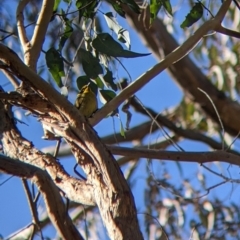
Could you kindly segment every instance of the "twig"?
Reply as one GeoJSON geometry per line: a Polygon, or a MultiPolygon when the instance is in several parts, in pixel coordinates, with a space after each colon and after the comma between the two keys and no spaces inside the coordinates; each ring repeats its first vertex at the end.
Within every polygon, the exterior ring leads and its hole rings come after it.
{"type": "Polygon", "coordinates": [[[224,146],[224,142],[225,130],[220,116],[216,107],[214,103],[208,94],[203,90],[199,88],[197,89],[202,92],[202,93],[206,95],[207,99],[208,98],[212,105],[216,114],[220,125],[222,130],[222,140],[223,138],[222,145],[222,149],[223,151],[225,147],[224,146]]]}
{"type": "Polygon", "coordinates": [[[165,237],[164,239],[169,240],[167,233],[162,226],[159,221],[158,218],[155,217],[147,213],[138,213],[138,215],[143,214],[141,215],[145,215],[152,219],[154,219],[154,221],[156,221],[159,226],[160,227],[162,232],[164,233],[165,237]]]}
{"type": "MultiPolygon", "coordinates": [[[[17,32],[11,32],[13,33],[9,33],[9,35],[7,35],[4,37],[0,39],[0,41],[3,41],[9,37],[13,35],[17,38],[18,38],[17,32]]],[[[34,22],[30,23],[23,27],[26,28],[36,23],[37,22],[34,22]]]]}
{"type": "Polygon", "coordinates": [[[232,142],[226,149],[226,151],[232,150],[231,149],[231,147],[239,137],[240,135],[240,130],[238,133],[234,138],[232,142]]]}
{"type": "Polygon", "coordinates": [[[237,1],[239,0],[233,0],[233,1],[239,10],[240,10],[240,6],[238,2],[237,1]]]}
{"type": "Polygon", "coordinates": [[[19,83],[18,80],[14,77],[15,76],[8,71],[3,69],[2,69],[3,72],[12,84],[15,89],[16,89],[19,87],[19,83]]]}
{"type": "Polygon", "coordinates": [[[232,30],[230,29],[228,29],[220,25],[220,26],[216,28],[216,32],[221,33],[228,36],[229,37],[234,37],[240,39],[240,33],[232,30]]]}
{"type": "Polygon", "coordinates": [[[4,184],[12,178],[15,176],[11,176],[7,178],[7,179],[0,183],[0,186],[4,185],[4,184]]]}
{"type": "Polygon", "coordinates": [[[57,141],[57,142],[54,154],[53,155],[53,156],[55,159],[58,155],[59,150],[61,143],[61,139],[60,137],[57,141]]]}
{"type": "Polygon", "coordinates": [[[76,163],[74,167],[74,171],[77,176],[78,176],[82,179],[86,181],[87,179],[83,176],[77,171],[78,163],[76,163]]]}
{"type": "Polygon", "coordinates": [[[228,180],[224,180],[224,181],[218,183],[206,189],[206,193],[202,195],[201,195],[198,197],[193,199],[198,199],[203,197],[209,194],[211,190],[224,184],[228,182],[228,180]]]}
{"type": "Polygon", "coordinates": [[[163,135],[167,140],[168,138],[170,142],[171,141],[174,147],[179,148],[177,149],[183,152],[185,152],[183,151],[185,150],[178,145],[178,144],[173,141],[167,132],[159,123],[156,119],[157,119],[160,114],[160,113],[154,117],[152,113],[145,107],[139,99],[135,96],[135,98],[143,109],[151,119],[153,123],[154,122],[159,128],[160,129],[161,129],[164,134],[163,135]]]}
{"type": "Polygon", "coordinates": [[[108,148],[113,154],[118,155],[132,157],[133,159],[146,158],[150,158],[155,159],[172,161],[187,162],[194,162],[202,164],[208,162],[213,162],[215,161],[224,162],[240,166],[240,156],[220,150],[212,152],[183,152],[169,151],[138,148],[132,148],[113,146],[107,145],[108,148]]]}
{"type": "MultiPolygon", "coordinates": [[[[23,186],[26,194],[32,217],[34,226],[34,229],[36,226],[37,228],[40,233],[41,238],[42,240],[44,239],[41,228],[40,223],[38,218],[38,214],[37,209],[36,202],[33,201],[31,193],[26,179],[22,179],[23,186]]],[[[33,231],[33,234],[32,239],[33,239],[35,231],[35,228],[33,231]]]]}

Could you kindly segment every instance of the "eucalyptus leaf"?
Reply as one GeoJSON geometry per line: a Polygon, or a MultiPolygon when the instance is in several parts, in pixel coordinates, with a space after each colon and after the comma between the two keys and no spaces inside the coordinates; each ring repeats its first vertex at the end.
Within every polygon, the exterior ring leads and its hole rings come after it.
{"type": "Polygon", "coordinates": [[[76,6],[79,10],[79,23],[82,17],[83,17],[92,19],[94,16],[96,12],[96,8],[99,2],[100,1],[93,0],[95,1],[83,0],[76,0],[76,6]]]}
{"type": "Polygon", "coordinates": [[[107,71],[103,78],[104,78],[105,82],[115,91],[117,91],[117,88],[118,90],[116,83],[115,85],[114,80],[115,78],[113,76],[112,71],[110,71],[107,67],[106,69],[107,71]]]}
{"type": "Polygon", "coordinates": [[[125,18],[125,12],[122,8],[120,4],[120,2],[106,1],[110,3],[108,4],[111,4],[113,8],[121,17],[125,18]]]}
{"type": "Polygon", "coordinates": [[[66,18],[64,20],[64,32],[61,37],[60,39],[59,46],[59,51],[61,51],[65,44],[65,43],[67,40],[71,35],[73,31],[72,24],[72,22],[66,18]]]}
{"type": "Polygon", "coordinates": [[[80,49],[81,59],[82,57],[82,63],[83,69],[86,74],[89,78],[93,78],[94,79],[98,77],[98,75],[103,73],[103,70],[98,58],[94,57],[90,51],[87,51],[83,49],[80,49]]]}
{"type": "Polygon", "coordinates": [[[88,83],[91,89],[95,94],[96,96],[98,92],[98,86],[92,81],[91,80],[88,76],[81,76],[77,78],[76,82],[79,90],[81,90],[83,86],[88,85],[88,83]]]}
{"type": "Polygon", "coordinates": [[[103,104],[105,104],[113,99],[116,95],[116,93],[110,90],[101,90],[99,91],[100,93],[100,99],[103,104]]]}
{"type": "Polygon", "coordinates": [[[122,28],[123,29],[120,29],[117,35],[119,41],[120,41],[126,45],[126,46],[129,50],[131,49],[130,40],[130,36],[128,31],[122,28]]]}
{"type": "Polygon", "coordinates": [[[96,84],[98,87],[99,88],[103,89],[104,88],[104,84],[100,77],[99,76],[94,80],[96,83],[96,84]]]}
{"type": "Polygon", "coordinates": [[[157,17],[157,15],[162,6],[163,5],[161,1],[157,0],[150,0],[150,24],[152,24],[152,23],[157,17]]]}
{"type": "Polygon", "coordinates": [[[60,53],[55,49],[54,48],[50,48],[46,53],[45,57],[47,66],[51,74],[58,86],[59,87],[61,88],[63,86],[62,82],[61,77],[65,76],[64,70],[64,66],[62,57],[60,53]]]}
{"type": "Polygon", "coordinates": [[[126,46],[129,50],[130,48],[130,41],[129,32],[121,26],[118,24],[117,19],[113,16],[112,12],[107,12],[109,13],[104,14],[105,19],[109,28],[114,31],[118,38],[121,42],[125,43],[126,46]]]}
{"type": "Polygon", "coordinates": [[[55,0],[54,5],[53,12],[57,11],[59,5],[61,1],[62,0],[55,0]]]}
{"type": "Polygon", "coordinates": [[[202,17],[203,13],[203,7],[201,2],[197,2],[193,7],[190,12],[186,17],[186,18],[182,24],[179,26],[182,28],[189,27],[196,22],[202,17]]]}
{"type": "Polygon", "coordinates": [[[161,0],[163,6],[166,11],[172,16],[172,7],[170,1],[171,0],[161,0]]]}
{"type": "Polygon", "coordinates": [[[132,51],[124,50],[121,44],[114,40],[112,36],[110,34],[106,33],[99,33],[96,38],[93,40],[92,45],[95,49],[96,50],[101,53],[111,57],[117,57],[132,58],[145,56],[149,55],[149,53],[145,54],[133,52],[132,51]]]}
{"type": "Polygon", "coordinates": [[[125,138],[126,138],[125,133],[125,131],[121,120],[119,117],[120,125],[120,135],[125,138]]]}
{"type": "Polygon", "coordinates": [[[82,76],[78,77],[76,81],[78,89],[81,90],[83,86],[89,84],[91,81],[89,77],[87,76],[82,76]]]}

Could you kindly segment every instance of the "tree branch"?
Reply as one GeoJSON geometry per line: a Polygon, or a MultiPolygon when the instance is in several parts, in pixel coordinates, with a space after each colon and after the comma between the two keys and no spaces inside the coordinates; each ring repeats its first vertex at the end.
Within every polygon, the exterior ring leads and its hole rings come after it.
{"type": "MultiPolygon", "coordinates": [[[[147,109],[160,125],[167,127],[168,129],[172,131],[179,136],[189,139],[197,141],[199,141],[206,144],[216,151],[216,149],[220,150],[224,150],[222,148],[222,143],[217,141],[212,138],[205,135],[200,132],[193,129],[185,129],[179,126],[176,126],[175,123],[170,120],[165,116],[162,114],[158,114],[148,107],[147,109]]],[[[133,98],[130,103],[133,107],[138,113],[142,113],[143,115],[148,116],[148,114],[137,101],[133,98]]],[[[240,153],[238,152],[230,149],[229,152],[230,152],[237,155],[240,153]]],[[[153,129],[155,129],[155,125],[153,125],[153,129]]],[[[228,148],[228,146],[225,147],[228,148]]]]}
{"type": "Polygon", "coordinates": [[[9,72],[3,69],[4,70],[2,70],[5,75],[9,80],[12,84],[15,89],[19,87],[19,83],[17,79],[9,72]]]}
{"type": "Polygon", "coordinates": [[[83,240],[83,238],[78,231],[73,223],[66,210],[65,206],[59,193],[59,191],[55,185],[51,180],[50,176],[48,175],[47,174],[47,179],[43,178],[40,176],[35,176],[33,179],[38,188],[41,192],[44,200],[45,201],[47,210],[52,223],[54,224],[57,229],[58,233],[62,236],[63,239],[78,239],[83,240]]]}
{"type": "Polygon", "coordinates": [[[43,45],[48,26],[52,16],[53,12],[54,2],[56,1],[52,0],[42,0],[42,5],[38,18],[34,31],[32,38],[30,42],[31,45],[30,58],[28,63],[25,64],[29,65],[32,69],[36,69],[36,65],[40,54],[42,49],[42,45],[43,45]]]}
{"type": "MultiPolygon", "coordinates": [[[[218,119],[210,101],[197,89],[199,88],[205,91],[213,101],[219,113],[225,129],[229,133],[236,136],[239,131],[239,125],[240,105],[236,102],[225,96],[224,92],[218,90],[201,71],[188,56],[187,56],[168,68],[175,81],[178,83],[192,100],[201,106],[201,107],[215,122],[219,123],[218,119]]],[[[165,55],[169,55],[166,58],[171,54],[173,50],[181,48],[176,41],[168,32],[165,26],[160,19],[156,19],[150,29],[145,28],[146,24],[145,21],[149,23],[149,16],[146,8],[139,19],[137,15],[126,9],[128,20],[133,26],[142,38],[145,43],[152,51],[156,58],[160,60],[164,58],[165,55]]],[[[217,32],[221,25],[216,24],[215,29],[217,32]]],[[[227,3],[226,0],[224,5],[225,7],[227,3]]],[[[197,31],[201,29],[201,26],[197,31]]]]}
{"type": "Polygon", "coordinates": [[[134,81],[127,87],[118,94],[115,98],[105,105],[98,111],[96,113],[90,121],[92,125],[96,125],[98,123],[108,114],[113,111],[130,96],[131,96],[138,91],[145,85],[158,75],[164,70],[180,60],[185,57],[188,53],[192,51],[199,42],[209,31],[214,30],[221,24],[220,20],[222,16],[226,9],[227,4],[231,4],[231,0],[226,0],[222,5],[218,13],[217,18],[206,21],[203,25],[199,27],[194,34],[187,39],[182,45],[176,48],[168,54],[165,58],[134,81]]]}
{"type": "Polygon", "coordinates": [[[36,231],[36,230],[40,232],[41,240],[44,240],[40,223],[38,216],[37,206],[32,197],[31,191],[30,191],[27,180],[26,179],[22,179],[23,186],[26,194],[30,210],[32,217],[32,221],[34,226],[33,233],[31,237],[32,240],[34,235],[36,231]]]}
{"type": "Polygon", "coordinates": [[[20,0],[18,5],[16,13],[17,25],[18,33],[20,41],[24,51],[24,55],[27,50],[27,46],[28,40],[26,33],[26,31],[24,25],[24,15],[23,13],[24,9],[26,6],[30,1],[31,0],[20,0]]]}
{"type": "MultiPolygon", "coordinates": [[[[87,181],[93,188],[93,195],[102,217],[105,226],[111,239],[131,239],[133,235],[137,239],[143,239],[142,234],[139,228],[135,203],[130,189],[118,165],[110,152],[100,140],[96,133],[88,123],[86,118],[68,101],[59,93],[33,71],[26,66],[13,51],[1,44],[0,45],[0,58],[13,73],[21,80],[29,85],[42,97],[48,100],[56,109],[60,116],[64,120],[56,122],[55,126],[60,136],[64,137],[69,144],[79,164],[81,165],[87,176],[87,181]]],[[[38,155],[40,152],[33,152],[38,155]]]]}
{"type": "Polygon", "coordinates": [[[31,178],[41,192],[45,201],[47,208],[48,213],[51,220],[53,224],[63,238],[64,239],[78,239],[82,240],[83,239],[73,224],[65,208],[64,204],[57,188],[53,183],[50,177],[47,172],[40,169],[36,167],[30,165],[1,155],[0,158],[0,169],[4,172],[27,178],[31,178]]]}
{"type": "Polygon", "coordinates": [[[24,58],[26,65],[27,65],[34,71],[36,71],[36,67],[39,56],[41,52],[42,47],[45,37],[48,25],[52,16],[53,9],[54,5],[54,0],[44,0],[42,1],[42,5],[38,18],[31,40],[29,41],[26,35],[26,33],[24,25],[24,15],[23,13],[24,9],[29,2],[29,0],[21,0],[18,5],[18,7],[16,13],[17,23],[19,36],[24,52],[24,58]]]}
{"type": "Polygon", "coordinates": [[[155,150],[149,149],[135,148],[131,148],[114,146],[110,146],[108,145],[109,150],[114,154],[119,155],[131,157],[134,159],[145,158],[149,158],[154,159],[175,161],[184,162],[196,162],[202,164],[208,162],[212,162],[216,161],[228,163],[240,166],[240,156],[220,150],[218,150],[214,152],[179,152],[169,151],[155,150]]]}
{"type": "MultiPolygon", "coordinates": [[[[95,205],[92,193],[92,186],[82,181],[69,176],[62,167],[59,162],[57,162],[55,158],[49,154],[44,154],[36,149],[32,144],[32,143],[23,138],[16,128],[14,124],[14,120],[9,117],[9,115],[5,112],[3,107],[0,107],[0,116],[1,114],[0,123],[0,133],[2,133],[2,141],[4,149],[4,153],[9,156],[13,158],[18,159],[22,161],[38,167],[42,169],[47,171],[57,186],[65,193],[66,197],[73,201],[88,205],[95,205]]],[[[0,102],[0,106],[2,106],[1,100],[0,102]]]]}
{"type": "Polygon", "coordinates": [[[240,33],[232,30],[230,29],[228,29],[222,26],[220,26],[215,30],[219,33],[221,33],[228,36],[229,37],[234,37],[240,39],[240,33]]]}

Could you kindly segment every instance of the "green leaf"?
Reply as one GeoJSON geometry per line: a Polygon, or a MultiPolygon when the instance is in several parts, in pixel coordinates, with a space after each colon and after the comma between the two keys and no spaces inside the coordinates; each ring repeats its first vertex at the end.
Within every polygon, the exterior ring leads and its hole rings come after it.
{"type": "Polygon", "coordinates": [[[60,40],[59,47],[59,51],[61,51],[65,44],[65,43],[67,40],[71,35],[73,31],[72,24],[72,22],[66,18],[64,20],[64,32],[61,37],[60,40]]]}
{"type": "Polygon", "coordinates": [[[91,89],[95,94],[96,96],[98,92],[98,87],[93,81],[92,82],[88,76],[81,76],[79,77],[78,77],[76,81],[78,89],[81,90],[83,86],[88,85],[88,83],[91,89]]]}
{"type": "Polygon", "coordinates": [[[64,70],[64,66],[62,57],[60,53],[55,49],[54,48],[50,48],[46,53],[45,57],[46,61],[46,63],[51,74],[57,84],[60,88],[63,86],[62,82],[61,77],[65,76],[64,70]]]}
{"type": "Polygon", "coordinates": [[[114,82],[115,77],[114,79],[113,76],[112,71],[110,71],[107,67],[106,69],[107,71],[103,78],[104,78],[105,82],[115,91],[119,90],[118,89],[117,86],[114,82]]]}
{"type": "Polygon", "coordinates": [[[121,17],[125,18],[125,13],[121,6],[119,2],[108,1],[106,1],[110,3],[108,4],[111,4],[113,8],[121,17]]]}
{"type": "Polygon", "coordinates": [[[122,137],[126,138],[124,128],[121,120],[119,117],[120,125],[120,133],[122,137]]]}
{"type": "Polygon", "coordinates": [[[126,50],[122,50],[124,51],[118,56],[120,57],[127,58],[131,58],[142,57],[150,55],[152,53],[141,54],[143,53],[138,53],[126,50]]]}
{"type": "Polygon", "coordinates": [[[131,47],[130,43],[130,39],[129,32],[126,30],[122,28],[123,29],[120,29],[117,35],[119,41],[125,44],[128,49],[132,48],[131,47]]]}
{"type": "Polygon", "coordinates": [[[100,90],[100,99],[103,104],[104,104],[112,100],[116,95],[116,93],[110,90],[100,90]]]}
{"type": "Polygon", "coordinates": [[[107,33],[99,33],[96,38],[92,41],[92,45],[95,49],[101,53],[105,54],[109,56],[116,56],[123,51],[123,47],[117,42],[112,38],[112,36],[107,33]]]}
{"type": "Polygon", "coordinates": [[[88,84],[92,82],[91,81],[89,77],[87,76],[81,76],[79,77],[78,77],[76,81],[78,89],[81,90],[83,86],[88,84]]]}
{"type": "Polygon", "coordinates": [[[152,23],[157,17],[157,15],[161,8],[163,6],[166,11],[172,16],[172,7],[170,1],[171,0],[150,0],[150,24],[152,24],[152,23]]]}
{"type": "Polygon", "coordinates": [[[129,58],[140,57],[150,55],[148,54],[143,54],[130,51],[126,50],[124,50],[121,44],[115,41],[111,35],[107,33],[99,33],[96,38],[92,41],[92,45],[95,49],[96,50],[101,53],[111,57],[120,57],[129,58]]]}
{"type": "Polygon", "coordinates": [[[86,18],[91,18],[92,20],[96,12],[96,8],[99,2],[98,0],[88,1],[90,0],[77,0],[76,2],[76,6],[79,10],[79,23],[83,15],[86,18]]]}
{"type": "Polygon", "coordinates": [[[99,88],[103,89],[104,88],[104,84],[99,76],[95,79],[94,80],[96,83],[98,87],[99,88]]]}
{"type": "Polygon", "coordinates": [[[104,16],[105,19],[109,28],[115,32],[117,34],[118,32],[122,27],[118,24],[117,19],[113,16],[112,12],[107,12],[109,13],[105,13],[104,16]]]}
{"type": "Polygon", "coordinates": [[[202,17],[203,13],[203,7],[201,2],[197,2],[193,7],[190,12],[186,17],[186,19],[184,21],[180,26],[182,28],[189,27],[194,23],[196,22],[202,17]]]}
{"type": "Polygon", "coordinates": [[[54,5],[53,12],[57,11],[59,5],[61,1],[62,0],[55,0],[54,5]]]}
{"type": "Polygon", "coordinates": [[[168,13],[172,16],[172,7],[170,1],[171,0],[161,0],[163,6],[168,13]]]}
{"type": "Polygon", "coordinates": [[[93,78],[93,79],[97,78],[99,74],[103,74],[103,70],[101,64],[99,63],[99,59],[93,56],[92,53],[81,48],[80,51],[81,56],[82,60],[82,63],[83,69],[86,74],[89,78],[93,78]]]}
{"type": "Polygon", "coordinates": [[[129,32],[121,27],[118,23],[116,18],[113,16],[112,12],[107,12],[109,13],[104,14],[105,19],[109,28],[115,32],[118,37],[118,39],[126,45],[129,50],[130,48],[130,41],[129,32]]]}
{"type": "Polygon", "coordinates": [[[157,0],[150,0],[150,24],[152,24],[152,23],[157,17],[157,15],[162,6],[163,5],[161,1],[157,0]]]}

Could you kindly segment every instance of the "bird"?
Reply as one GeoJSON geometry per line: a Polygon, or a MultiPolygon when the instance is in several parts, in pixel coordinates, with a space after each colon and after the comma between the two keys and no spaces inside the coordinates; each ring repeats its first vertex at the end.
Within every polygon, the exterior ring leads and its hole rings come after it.
{"type": "Polygon", "coordinates": [[[97,110],[98,109],[98,105],[97,98],[95,94],[92,90],[89,84],[83,86],[77,95],[75,103],[75,105],[80,112],[87,118],[91,117],[97,110]]]}

